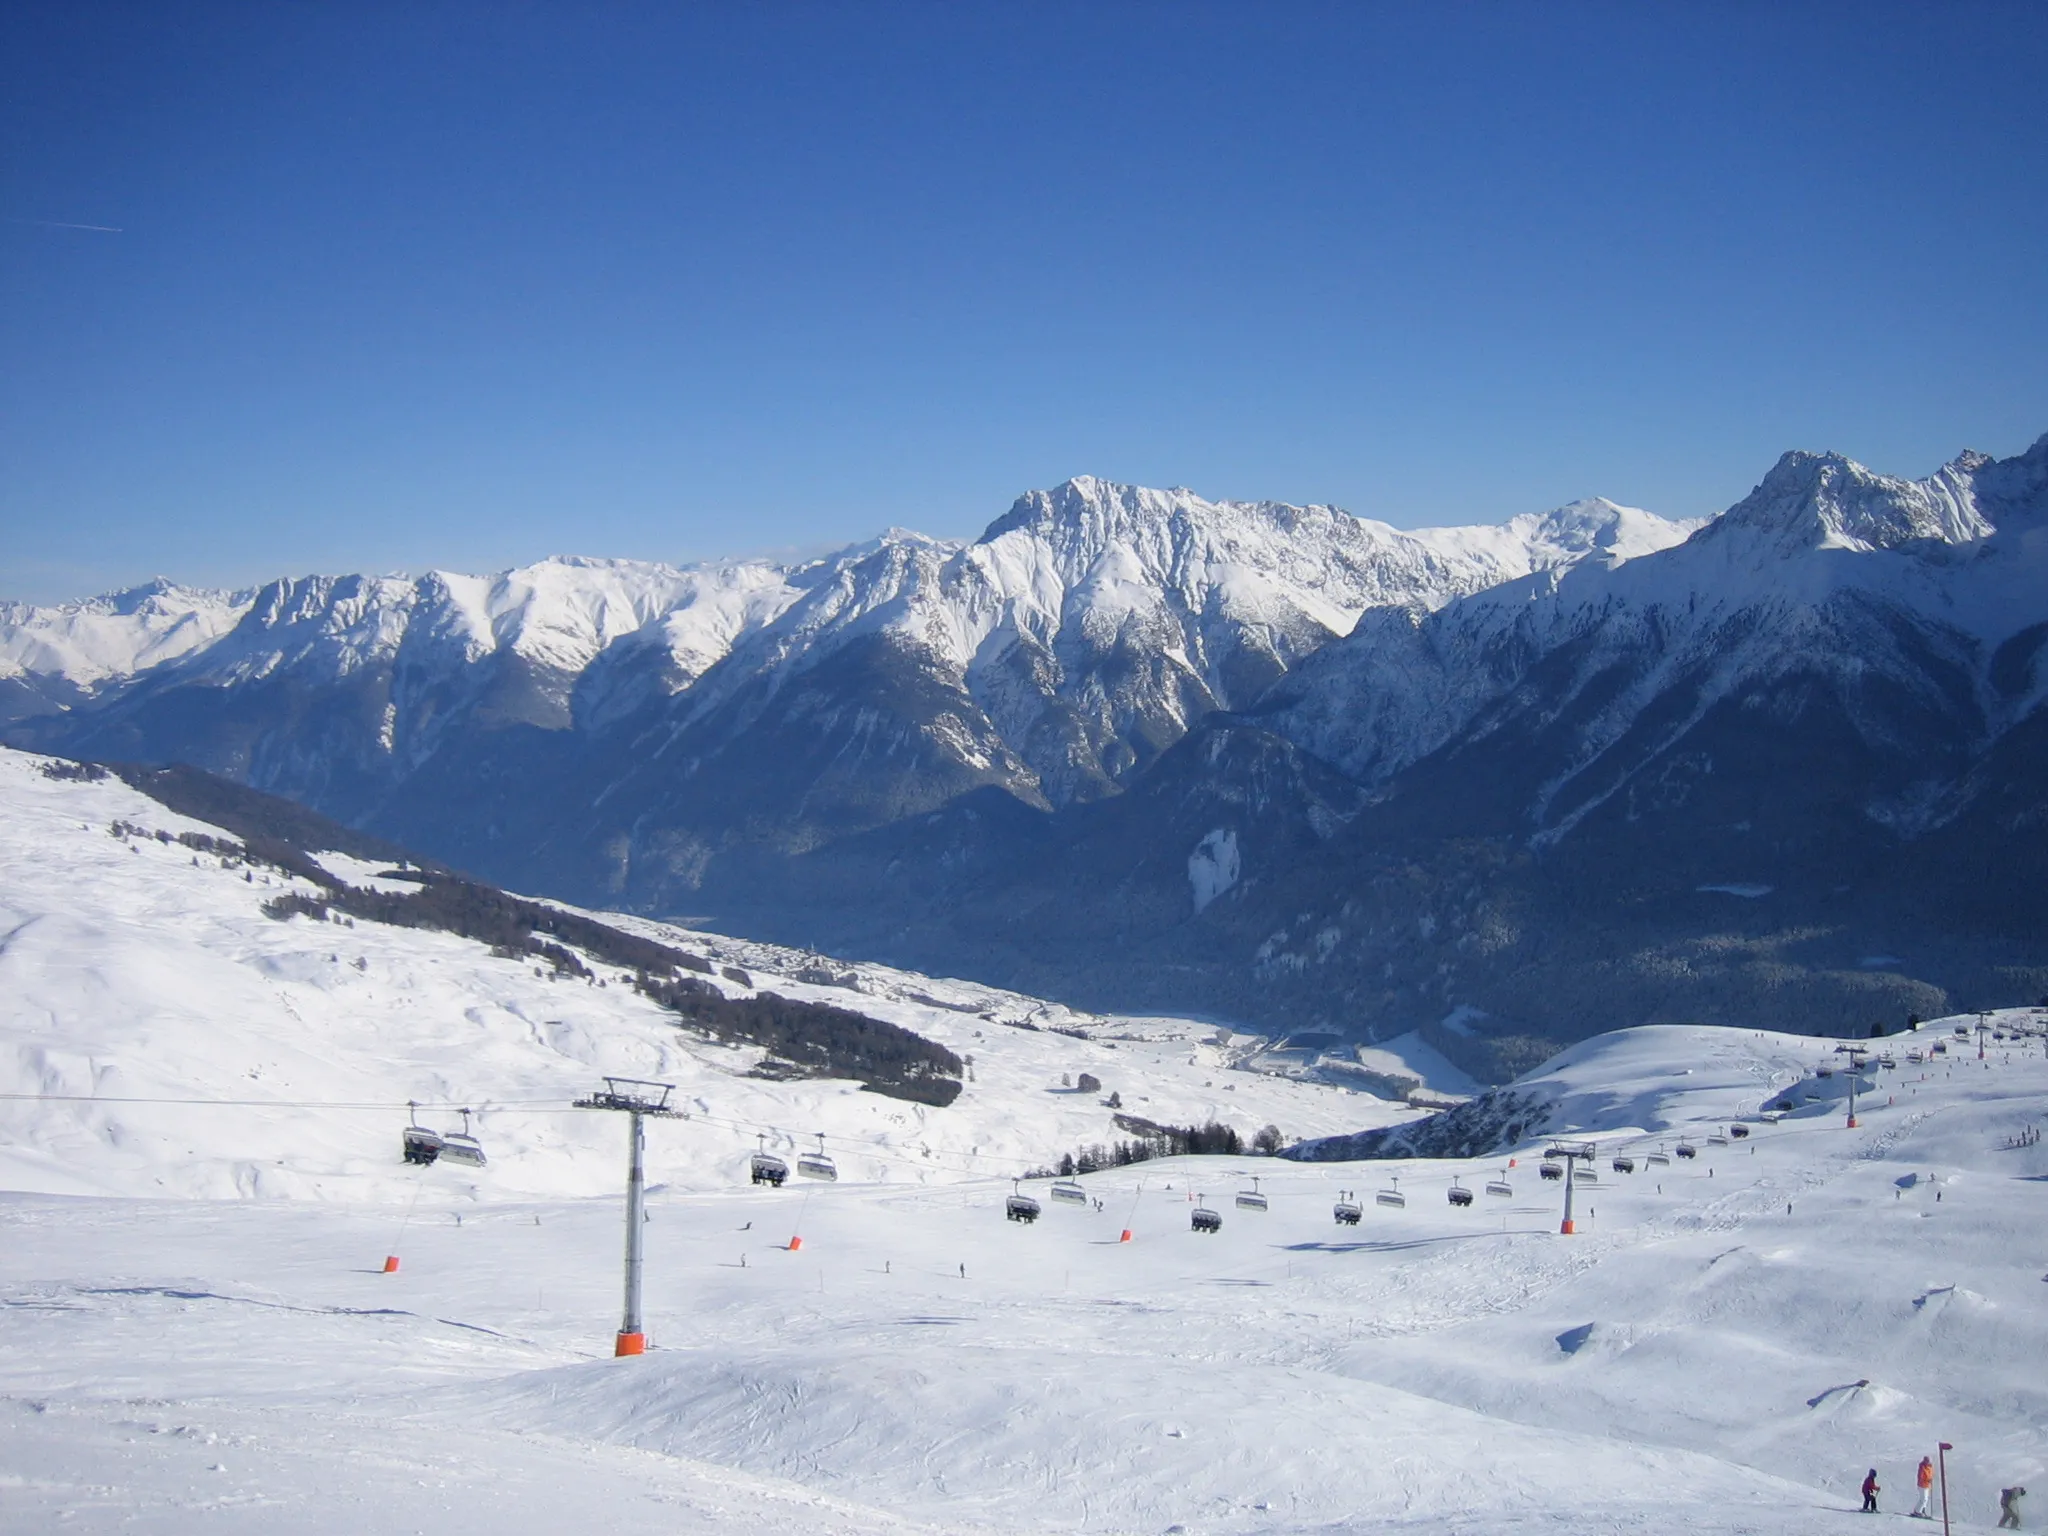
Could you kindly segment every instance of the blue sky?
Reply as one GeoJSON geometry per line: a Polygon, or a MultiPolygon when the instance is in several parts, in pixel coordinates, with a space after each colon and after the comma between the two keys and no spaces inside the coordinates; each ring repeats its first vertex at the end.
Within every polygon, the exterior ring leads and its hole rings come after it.
{"type": "Polygon", "coordinates": [[[1593,493],[1690,516],[1741,497],[1785,447],[1836,448],[1884,470],[1923,474],[1964,446],[2011,454],[2048,429],[2048,7],[2028,5],[1250,4],[499,4],[14,5],[0,28],[0,596],[54,600],[161,574],[222,585],[311,570],[497,568],[554,551],[686,559],[832,546],[895,524],[969,537],[1025,490],[1083,472],[1228,496],[1330,501],[1402,525],[1493,520],[1593,493]]]}

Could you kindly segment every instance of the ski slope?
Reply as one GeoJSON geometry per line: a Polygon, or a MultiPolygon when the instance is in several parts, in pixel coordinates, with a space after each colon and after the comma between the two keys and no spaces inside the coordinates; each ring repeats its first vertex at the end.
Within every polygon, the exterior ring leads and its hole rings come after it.
{"type": "MultiPolygon", "coordinates": [[[[113,837],[115,821],[152,831],[217,833],[112,780],[81,784],[44,777],[41,758],[0,749],[0,1093],[85,1096],[12,1107],[0,1138],[0,1186],[51,1193],[366,1200],[410,1199],[413,1188],[393,1154],[412,1099],[440,1129],[459,1129],[458,1107],[472,1107],[492,1164],[482,1178],[438,1168],[423,1203],[601,1195],[615,1186],[616,1128],[567,1107],[608,1073],[673,1081],[692,1122],[649,1176],[680,1188],[724,1188],[743,1172],[760,1135],[785,1152],[823,1135],[850,1181],[913,1183],[1020,1174],[1079,1146],[1125,1137],[1103,1099],[1117,1091],[1128,1113],[1166,1124],[1229,1122],[1247,1138],[1268,1122],[1305,1137],[1411,1117],[1415,1111],[1343,1088],[1230,1069],[1243,1050],[1214,1044],[1211,1023],[1085,1016],[994,989],[823,960],[623,917],[616,924],[746,968],[751,987],[855,1008],[905,1026],[972,1059],[973,1078],[955,1104],[940,1110],[879,1096],[845,1081],[778,1082],[751,1075],[762,1053],[705,1042],[610,974],[606,988],[541,975],[530,961],[495,958],[480,944],[432,931],[266,918],[259,906],[296,882],[150,837],[113,837]],[[1085,1072],[1104,1086],[1084,1095],[1061,1085],[1085,1072]],[[775,973],[800,966],[820,983],[775,973]]],[[[374,885],[376,867],[325,853],[336,876],[374,885]]]]}
{"type": "Polygon", "coordinates": [[[1085,1177],[1092,1201],[1005,1223],[1006,1158],[1097,1135],[1105,1111],[1057,1089],[1057,1073],[1087,1070],[1180,1121],[1208,1106],[1311,1134],[1401,1113],[1361,1094],[1227,1070],[1204,1025],[1101,1020],[1088,1040],[994,1023],[1029,1001],[861,969],[868,1005],[976,1054],[976,1082],[946,1111],[895,1103],[844,1085],[748,1079],[626,991],[552,982],[444,936],[261,918],[262,885],[158,843],[109,836],[111,817],[179,830],[178,820],[115,784],[53,783],[15,754],[0,756],[0,1043],[12,1093],[98,1090],[102,1102],[0,1100],[0,1530],[553,1534],[567,1525],[617,1532],[1351,1533],[1799,1533],[1893,1527],[1918,1457],[1946,1439],[1958,1527],[1989,1527],[2000,1485],[2047,1486],[2048,1147],[2020,1144],[2048,1109],[2044,1016],[2001,1012],[1984,1061],[1942,1021],[1898,1039],[1848,1130],[1833,1042],[1736,1030],[1638,1028],[1584,1042],[1518,1085],[1603,1150],[1598,1183],[1576,1189],[1577,1236],[1557,1234],[1561,1188],[1536,1176],[1541,1139],[1494,1158],[1309,1165],[1255,1157],[1171,1159],[1085,1177]],[[552,1106],[601,1070],[645,1069],[682,1080],[693,1118],[649,1124],[648,1355],[615,1361],[624,1124],[552,1106]],[[389,1101],[447,1091],[482,1104],[489,1169],[403,1168],[389,1101]],[[841,1182],[761,1190],[743,1183],[751,1124],[829,1131],[841,1182]],[[1700,1155],[1621,1176],[1606,1160],[1684,1141],[1700,1155]],[[1855,1482],[1877,1465],[1886,1515],[1855,1516],[1855,1482]],[[1454,1209],[1445,1192],[1505,1177],[1514,1193],[1454,1209]],[[1214,1237],[1188,1230],[1193,1194],[1222,1214],[1214,1237]],[[107,1103],[147,1096],[246,1100],[202,1106],[107,1103]],[[1331,1220],[1342,1190],[1362,1198],[1358,1227],[1331,1220]],[[1234,1204],[1256,1176],[1267,1212],[1234,1204]],[[1909,1063],[1940,1034],[1948,1055],[1909,1063]]]}

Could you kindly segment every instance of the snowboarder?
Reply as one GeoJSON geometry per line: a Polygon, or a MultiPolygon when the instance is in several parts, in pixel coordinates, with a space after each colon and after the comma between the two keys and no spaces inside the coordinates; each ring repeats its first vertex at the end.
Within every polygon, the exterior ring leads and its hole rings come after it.
{"type": "Polygon", "coordinates": [[[1916,1481],[1919,1495],[1918,1504],[1913,1513],[1914,1517],[1926,1519],[1932,1518],[1931,1504],[1932,1492],[1935,1479],[1935,1469],[1932,1459],[1923,1456],[1916,1473],[1916,1481]]]}
{"type": "Polygon", "coordinates": [[[1863,1501],[1860,1512],[1878,1512],[1877,1495],[1881,1489],[1875,1467],[1869,1469],[1861,1485],[1863,1501]]]}
{"type": "Polygon", "coordinates": [[[2025,1486],[2015,1486],[2000,1490],[2000,1505],[2001,1517],[1998,1523],[1998,1529],[2021,1529],[2019,1504],[2026,1494],[2025,1486]]]}

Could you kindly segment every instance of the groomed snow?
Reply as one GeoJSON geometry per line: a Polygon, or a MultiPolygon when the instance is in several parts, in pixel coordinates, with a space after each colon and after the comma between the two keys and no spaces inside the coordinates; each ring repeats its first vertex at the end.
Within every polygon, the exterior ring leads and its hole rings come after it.
{"type": "Polygon", "coordinates": [[[975,1051],[976,1081],[951,1110],[923,1111],[837,1085],[747,1079],[623,991],[551,982],[448,938],[261,918],[263,888],[176,847],[109,836],[113,816],[178,831],[178,820],[115,784],[59,784],[0,754],[0,1056],[11,1092],[96,1090],[100,1105],[0,1104],[0,1529],[126,1532],[637,1532],[1540,1533],[1783,1533],[1889,1528],[1908,1504],[1911,1464],[1945,1438],[1958,1526],[1988,1527],[2000,1485],[2047,1487],[2048,1148],[2013,1144],[2048,1111],[2048,1046],[2031,1036],[1909,1064],[1951,1021],[1895,1041],[1852,1130],[1813,1074],[1834,1043],[1730,1029],[1634,1029],[1584,1042],[1526,1082],[1609,1154],[1689,1137],[1701,1155],[1577,1189],[1579,1235],[1556,1234],[1560,1193],[1518,1148],[1511,1198],[1449,1206],[1452,1179],[1479,1190],[1505,1160],[1321,1165],[1248,1158],[1167,1160],[1083,1180],[1103,1210],[1050,1203],[1030,1227],[1001,1219],[1010,1180],[973,1159],[1071,1140],[1105,1113],[1056,1090],[1060,1070],[1187,1107],[1263,1094],[1252,1114],[1303,1132],[1367,1125],[1377,1100],[1223,1069],[1207,1025],[1102,1020],[1092,1041],[993,1023],[1022,1000],[926,981],[847,969],[861,1002],[975,1051]],[[628,1066],[676,1076],[695,1118],[649,1126],[648,1356],[614,1361],[624,1125],[593,1113],[515,1113],[512,1095],[551,1100],[628,1066]],[[390,1109],[291,1111],[284,1104],[447,1094],[487,1101],[488,1170],[404,1169],[390,1109]],[[741,1181],[753,1120],[847,1136],[842,1183],[757,1191],[741,1181]],[[1879,1520],[1850,1513],[1867,1465],[1887,1483],[1879,1520]],[[115,1106],[107,1098],[176,1092],[248,1104],[115,1106]],[[1363,1196],[1362,1225],[1336,1227],[1331,1202],[1347,1188],[1363,1196]],[[1222,1213],[1215,1237],[1188,1230],[1193,1193],[1222,1213]],[[1755,1112],[1791,1092],[1799,1112],[1767,1124],[1755,1112]],[[1269,1212],[1232,1203],[1256,1175],[1269,1212]],[[1709,1140],[1740,1117],[1748,1140],[1709,1140]]]}

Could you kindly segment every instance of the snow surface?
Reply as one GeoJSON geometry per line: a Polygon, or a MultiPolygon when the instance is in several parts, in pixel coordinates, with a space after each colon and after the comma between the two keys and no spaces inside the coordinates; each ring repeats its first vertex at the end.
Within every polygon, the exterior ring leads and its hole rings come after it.
{"type": "Polygon", "coordinates": [[[28,673],[60,678],[85,690],[125,678],[167,660],[208,645],[230,630],[251,605],[255,593],[188,588],[160,578],[127,591],[46,607],[0,601],[0,678],[28,673]]]}
{"type": "MultiPolygon", "coordinates": [[[[1506,1160],[1335,1164],[1176,1158],[1082,1180],[1105,1210],[1051,1204],[1030,1227],[1003,1221],[1004,1157],[1028,1157],[1100,1130],[1106,1113],[1056,1080],[1081,1069],[1179,1119],[1207,1104],[1302,1131],[1356,1128],[1400,1113],[1365,1096],[1222,1069],[1212,1026],[1169,1020],[1092,1020],[1087,1039],[995,1023],[1032,1006],[1013,995],[811,958],[841,986],[774,978],[775,987],[869,1007],[975,1053],[975,1083],[943,1112],[818,1083],[753,1080],[625,990],[546,981],[446,935],[261,918],[264,873],[106,830],[115,816],[173,833],[188,825],[115,783],[59,783],[0,753],[0,1067],[8,1093],[94,1093],[97,1104],[0,1099],[0,1529],[543,1536],[559,1532],[1420,1533],[1800,1533],[1892,1527],[1851,1513],[1863,1468],[1876,1464],[1897,1512],[1914,1462],[1945,1438],[1958,1525],[1988,1527],[1999,1487],[2047,1474],[2048,1147],[2012,1145],[2048,1108],[2048,1044],[2034,1036],[1906,1065],[1949,1021],[1898,1042],[1851,1131],[1813,1073],[1835,1042],[1704,1027],[1627,1030],[1580,1044],[1520,1084],[1606,1148],[1693,1138],[1701,1157],[1577,1188],[1578,1236],[1556,1234],[1559,1193],[1517,1148],[1512,1198],[1451,1208],[1451,1179],[1476,1189],[1506,1160]],[[559,1106],[603,1069],[675,1077],[692,1118],[649,1124],[648,1356],[614,1361],[624,1124],[559,1106]],[[481,1106],[490,1168],[406,1170],[395,1154],[404,1097],[481,1106]],[[843,1182],[766,1191],[741,1182],[755,1124],[831,1132],[843,1182]],[[1359,1228],[1334,1226],[1330,1204],[1346,1188],[1366,1197],[1359,1228]],[[1215,1237],[1187,1229],[1192,1193],[1223,1213],[1215,1237]],[[1755,1112],[1790,1091],[1802,1107],[1775,1124],[1755,1112]],[[1256,1174],[1269,1212],[1231,1203],[1256,1174]],[[1723,1146],[1706,1138],[1741,1117],[1752,1136],[1723,1146]],[[1398,1181],[1405,1209],[1371,1200],[1398,1181]]],[[[2043,1016],[2013,1010],[1993,1025],[2040,1029],[2043,1016]]]]}

